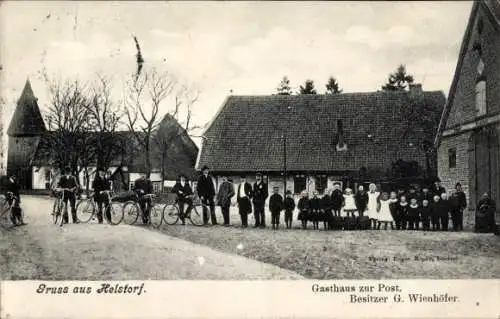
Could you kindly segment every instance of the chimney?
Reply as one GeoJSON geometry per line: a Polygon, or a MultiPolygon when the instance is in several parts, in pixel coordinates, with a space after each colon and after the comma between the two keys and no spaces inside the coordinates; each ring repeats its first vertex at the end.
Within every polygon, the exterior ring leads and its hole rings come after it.
{"type": "Polygon", "coordinates": [[[412,93],[422,93],[422,84],[418,83],[413,83],[415,84],[409,84],[409,91],[412,93]]]}
{"type": "Polygon", "coordinates": [[[341,119],[337,120],[337,127],[338,141],[336,146],[336,150],[339,151],[346,151],[347,149],[347,144],[345,143],[344,136],[343,124],[341,119]]]}

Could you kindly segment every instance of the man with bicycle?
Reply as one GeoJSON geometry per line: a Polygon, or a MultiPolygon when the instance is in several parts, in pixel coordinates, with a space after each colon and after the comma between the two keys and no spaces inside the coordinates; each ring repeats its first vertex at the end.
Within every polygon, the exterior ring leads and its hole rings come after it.
{"type": "Polygon", "coordinates": [[[188,216],[193,206],[193,193],[192,189],[189,184],[185,175],[181,174],[178,180],[172,189],[172,193],[175,193],[177,196],[177,201],[179,206],[180,218],[182,222],[182,225],[185,225],[185,217],[188,216]],[[187,207],[186,214],[184,208],[187,203],[187,207]]]}
{"type": "Polygon", "coordinates": [[[215,212],[215,204],[214,200],[215,194],[215,189],[214,184],[212,178],[209,174],[209,169],[207,165],[202,168],[202,173],[198,180],[197,185],[197,192],[202,202],[203,206],[203,219],[204,225],[208,225],[208,216],[207,205],[210,209],[210,218],[213,225],[217,225],[217,222],[215,212]]]}
{"type": "Polygon", "coordinates": [[[63,202],[65,205],[65,210],[63,214],[63,220],[65,224],[69,223],[69,219],[67,209],[67,202],[69,201],[71,208],[71,212],[73,223],[79,223],[76,213],[76,192],[78,188],[78,184],[77,180],[75,176],[71,174],[71,170],[69,167],[65,167],[62,172],[63,175],[60,178],[57,184],[57,188],[63,189],[61,194],[63,202]]]}
{"type": "Polygon", "coordinates": [[[106,174],[104,169],[99,168],[95,177],[92,184],[92,187],[94,191],[94,199],[98,207],[98,211],[97,215],[99,224],[103,224],[103,213],[102,215],[103,205],[106,207],[105,211],[106,218],[109,222],[111,219],[110,207],[108,206],[109,200],[109,194],[106,192],[111,190],[111,184],[108,178],[105,176],[106,174]]]}
{"type": "Polygon", "coordinates": [[[11,208],[11,221],[16,225],[25,225],[22,215],[20,205],[21,198],[20,197],[20,186],[17,181],[16,175],[11,175],[6,182],[5,188],[6,192],[5,197],[6,195],[6,200],[11,208]]]}
{"type": "Polygon", "coordinates": [[[153,186],[150,180],[146,178],[145,174],[141,174],[139,178],[134,182],[134,190],[138,197],[138,202],[142,212],[142,219],[144,224],[148,224],[149,220],[150,213],[150,209],[152,202],[151,198],[144,196],[153,193],[153,186]],[[145,208],[147,203],[147,209],[145,208]]]}

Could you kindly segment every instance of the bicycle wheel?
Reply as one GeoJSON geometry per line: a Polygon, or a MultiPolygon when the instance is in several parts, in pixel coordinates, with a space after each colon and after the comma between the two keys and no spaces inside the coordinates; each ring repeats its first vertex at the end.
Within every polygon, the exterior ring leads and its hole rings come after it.
{"type": "Polygon", "coordinates": [[[201,226],[203,225],[202,206],[200,205],[198,206],[193,206],[189,214],[189,218],[191,222],[194,226],[201,226]]]}
{"type": "Polygon", "coordinates": [[[163,210],[158,204],[155,205],[151,207],[150,218],[150,222],[153,227],[158,228],[161,226],[163,219],[163,210]]]}
{"type": "Polygon", "coordinates": [[[121,223],[124,218],[124,213],[122,205],[119,203],[110,203],[109,207],[110,211],[110,215],[111,219],[107,222],[112,225],[117,225],[121,223]]]}
{"type": "Polygon", "coordinates": [[[137,203],[136,203],[132,201],[128,201],[123,207],[123,220],[125,224],[132,225],[136,222],[138,218],[140,213],[140,209],[137,203]]]}
{"type": "Polygon", "coordinates": [[[89,199],[83,199],[79,201],[76,207],[76,211],[78,220],[82,223],[88,223],[92,218],[94,213],[95,205],[93,201],[94,200],[87,198],[89,199]]]}
{"type": "Polygon", "coordinates": [[[62,207],[63,201],[58,198],[56,198],[56,199],[54,202],[52,211],[53,223],[56,224],[58,223],[60,217],[62,220],[62,207]]]}
{"type": "Polygon", "coordinates": [[[179,210],[177,206],[173,204],[168,204],[164,206],[163,211],[163,219],[167,225],[174,225],[178,222],[179,218],[179,210]]]}

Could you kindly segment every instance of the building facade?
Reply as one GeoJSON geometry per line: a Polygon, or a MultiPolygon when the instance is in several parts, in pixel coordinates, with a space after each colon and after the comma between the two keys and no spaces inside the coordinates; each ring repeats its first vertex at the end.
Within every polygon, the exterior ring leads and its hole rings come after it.
{"type": "Polygon", "coordinates": [[[238,183],[240,175],[248,175],[253,183],[256,172],[261,172],[268,180],[270,192],[275,185],[283,193],[286,179],[286,188],[296,195],[304,190],[312,193],[315,189],[321,193],[338,181],[345,188],[375,182],[384,190],[394,189],[399,184],[418,182],[434,178],[437,172],[436,153],[432,151],[432,144],[445,101],[444,92],[424,92],[420,85],[413,85],[410,91],[397,92],[350,93],[330,95],[313,95],[229,96],[204,133],[203,141],[196,168],[206,165],[210,167],[218,185],[222,176],[228,176],[238,183]]]}
{"type": "MultiPolygon", "coordinates": [[[[65,152],[64,148],[60,150],[48,146],[58,132],[52,132],[47,130],[35,96],[28,80],[24,88],[10,123],[8,131],[9,146],[8,151],[7,174],[17,176],[22,188],[26,190],[42,190],[49,189],[58,178],[60,174],[60,166],[57,162],[56,152],[65,152]]],[[[187,133],[172,116],[166,115],[160,123],[157,133],[164,137],[163,142],[167,144],[160,153],[160,148],[153,145],[150,178],[156,192],[162,191],[165,185],[171,184],[179,174],[193,175],[198,149],[187,133]]],[[[109,143],[116,151],[109,152],[110,161],[107,170],[111,176],[115,191],[129,190],[136,179],[147,170],[142,150],[137,141],[135,134],[142,134],[125,131],[118,131],[110,133],[88,132],[86,139],[90,150],[97,139],[102,143],[109,143]]],[[[78,167],[80,186],[91,189],[91,182],[96,174],[97,164],[97,155],[90,155],[84,168],[80,163],[78,167]]]]}
{"type": "Polygon", "coordinates": [[[473,224],[476,205],[482,195],[487,191],[498,203],[500,199],[500,3],[496,1],[476,1],[473,5],[462,43],[458,61],[446,106],[443,112],[436,140],[438,147],[438,172],[446,188],[453,188],[457,182],[461,183],[467,196],[469,204],[466,223],[473,224]]]}

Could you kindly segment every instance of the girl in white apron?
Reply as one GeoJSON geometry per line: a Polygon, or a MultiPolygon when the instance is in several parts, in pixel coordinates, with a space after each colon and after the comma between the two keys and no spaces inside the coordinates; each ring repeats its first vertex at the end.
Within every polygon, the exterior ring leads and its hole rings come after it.
{"type": "Polygon", "coordinates": [[[370,224],[372,229],[374,229],[377,227],[378,213],[378,209],[380,192],[376,191],[376,185],[372,183],[369,185],[368,200],[368,207],[367,205],[368,212],[368,216],[370,220],[370,224]]]}
{"type": "Polygon", "coordinates": [[[388,226],[389,223],[392,229],[394,229],[394,221],[391,213],[390,206],[391,203],[394,203],[394,200],[397,202],[397,199],[388,199],[388,195],[385,191],[382,195],[382,200],[381,198],[380,203],[378,215],[378,222],[377,229],[380,229],[381,224],[384,223],[384,229],[387,230],[388,226]]]}

